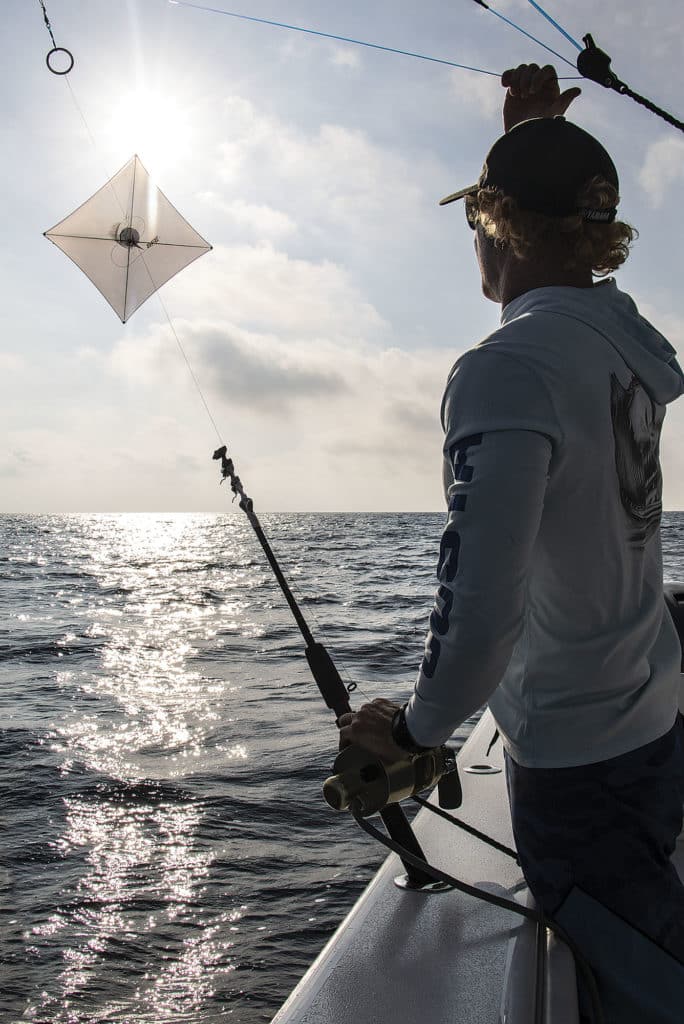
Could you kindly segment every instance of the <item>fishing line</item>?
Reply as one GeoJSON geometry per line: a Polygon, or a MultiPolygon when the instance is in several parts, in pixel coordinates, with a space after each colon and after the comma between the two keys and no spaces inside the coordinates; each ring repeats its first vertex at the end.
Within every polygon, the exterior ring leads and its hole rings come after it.
{"type": "MultiPolygon", "coordinates": [[[[101,161],[101,154],[84,114],[75,94],[69,78],[64,78],[74,104],[84,126],[88,137],[94,149],[98,161],[101,161]]],[[[126,211],[113,183],[112,176],[102,162],[102,167],[109,186],[124,219],[126,216],[126,211]]]]}
{"type": "MultiPolygon", "coordinates": [[[[221,445],[223,436],[219,428],[191,362],[178,334],[168,310],[141,249],[139,255],[151,283],[172,334],[198,394],[208,419],[221,445]]],[[[83,109],[79,103],[70,81],[66,78],[72,100],[85,129],[96,156],[100,159],[100,151],[83,109]]],[[[358,689],[367,700],[371,699],[351,677],[351,673],[340,660],[340,668],[346,679],[346,690],[349,694],[358,689]]],[[[111,175],[105,170],[105,177],[124,219],[128,216],[111,180],[111,175]]],[[[43,11],[46,24],[52,41],[55,41],[43,0],[38,0],[43,11]]],[[[320,627],[317,617],[312,610],[311,615],[320,627]]],[[[73,58],[72,63],[64,74],[66,75],[73,65],[73,58]]],[[[302,600],[302,594],[298,593],[299,599],[302,600]]]]}
{"type": "Polygon", "coordinates": [[[542,47],[555,56],[575,69],[575,65],[571,61],[531,34],[511,20],[490,6],[483,0],[475,0],[473,1],[486,10],[542,47]]]}
{"type": "MultiPolygon", "coordinates": [[[[63,47],[57,46],[45,5],[44,0],[37,0],[43,12],[43,17],[54,48],[46,55],[46,63],[50,71],[57,76],[63,77],[69,90],[72,100],[94,150],[98,160],[101,160],[101,155],[84,113],[75,93],[68,76],[74,66],[74,58],[70,51],[63,47]],[[62,52],[67,54],[70,59],[69,66],[62,70],[58,70],[52,66],[50,59],[51,55],[62,52]]],[[[124,207],[111,180],[112,177],[107,168],[102,164],[105,172],[104,176],[121,211],[123,217],[127,216],[124,207]]]]}
{"type": "MultiPolygon", "coordinates": [[[[174,326],[143,253],[140,250],[140,257],[149,277],[173,335],[193,381],[210,422],[217,435],[220,444],[223,439],[207,402],[199,382],[174,326]]],[[[70,81],[66,78],[66,83],[77,111],[96,154],[100,159],[100,151],[81,106],[78,101],[70,81]]],[[[48,59],[48,67],[53,73],[66,76],[72,69],[74,61],[69,51],[57,47],[45,5],[44,0],[38,0],[43,12],[45,23],[53,43],[53,51],[64,50],[71,58],[71,65],[64,71],[55,71],[50,65],[48,59]]],[[[107,173],[107,182],[125,219],[127,215],[114,186],[111,181],[112,176],[107,173]]]]}
{"type": "MultiPolygon", "coordinates": [[[[217,436],[220,446],[223,442],[223,436],[212,413],[197,376],[173,323],[167,308],[156,285],[143,253],[140,256],[147,272],[176,343],[197,391],[208,418],[217,436]]],[[[353,680],[349,671],[337,654],[336,661],[341,673],[346,679],[348,693],[358,689],[367,700],[371,700],[358,683],[353,680]]],[[[290,568],[290,576],[289,583],[290,587],[297,595],[300,604],[305,604],[305,597],[294,582],[292,581],[290,568]]],[[[324,632],[314,610],[310,607],[306,612],[316,623],[322,635],[324,632]]]]}
{"type": "Polygon", "coordinates": [[[153,286],[161,307],[166,317],[169,326],[176,341],[179,350],[186,365],[209,420],[218,438],[219,444],[223,444],[223,436],[220,431],[210,409],[200,384],[176,330],[160,293],[160,289],[156,285],[144,256],[141,252],[141,258],[153,286]]]}
{"type": "MultiPolygon", "coordinates": [[[[222,436],[207,402],[199,382],[179,337],[146,261],[141,250],[140,257],[149,277],[173,335],[193,381],[210,422],[217,435],[220,444],[222,441],[222,436]]],[[[70,81],[66,78],[66,83],[77,111],[96,154],[100,159],[100,151],[81,106],[78,101],[70,81]]],[[[44,0],[38,0],[43,12],[45,23],[53,43],[53,52],[62,50],[71,56],[71,66],[64,71],[55,71],[51,66],[48,59],[48,67],[53,73],[66,76],[72,69],[74,61],[70,51],[57,47],[51,25],[45,5],[44,0]]],[[[106,174],[108,183],[124,218],[128,216],[111,181],[111,174],[106,174]]]]}
{"type": "Polygon", "coordinates": [[[167,0],[170,5],[185,7],[238,19],[248,21],[321,37],[387,52],[394,53],[452,67],[468,70],[495,77],[500,77],[499,73],[421,54],[392,47],[373,43],[352,38],[275,21],[193,3],[188,0],[167,0]]]}
{"type": "Polygon", "coordinates": [[[44,0],[38,0],[42,10],[44,21],[52,42],[53,47],[46,56],[46,63],[49,70],[54,74],[59,76],[66,75],[71,71],[74,65],[74,59],[72,54],[68,49],[57,45],[45,5],[44,0]],[[68,65],[60,70],[50,59],[59,54],[67,54],[68,65]]]}

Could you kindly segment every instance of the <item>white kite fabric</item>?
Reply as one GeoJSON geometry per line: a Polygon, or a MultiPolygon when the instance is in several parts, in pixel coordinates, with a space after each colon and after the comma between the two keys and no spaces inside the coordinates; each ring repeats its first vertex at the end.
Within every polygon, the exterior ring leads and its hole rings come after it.
{"type": "Polygon", "coordinates": [[[86,274],[124,323],[160,287],[196,259],[213,247],[194,230],[151,180],[139,157],[135,154],[109,182],[71,214],[44,234],[86,274]]]}

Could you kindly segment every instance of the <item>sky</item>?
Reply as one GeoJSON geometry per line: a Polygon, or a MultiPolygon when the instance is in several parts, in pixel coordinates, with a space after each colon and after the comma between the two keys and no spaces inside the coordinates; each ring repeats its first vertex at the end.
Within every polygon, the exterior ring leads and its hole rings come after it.
{"type": "MultiPolygon", "coordinates": [[[[500,74],[509,66],[551,60],[568,77],[577,72],[470,0],[346,0],[213,0],[208,5],[416,52],[497,73],[487,75],[215,14],[162,0],[87,0],[52,0],[45,2],[57,43],[72,50],[76,63],[68,78],[52,75],[44,64],[50,41],[38,0],[3,0],[2,118],[5,158],[0,166],[3,220],[0,374],[0,512],[227,511],[230,497],[211,458],[218,439],[166,318],[165,307],[223,440],[258,511],[442,511],[440,401],[447,374],[458,356],[499,326],[499,308],[483,298],[469,231],[460,204],[439,209],[438,198],[477,179],[486,152],[502,131],[500,74]],[[168,283],[123,326],[96,288],[43,234],[95,192],[136,153],[160,189],[214,249],[168,283]]],[[[621,171],[621,217],[637,227],[641,237],[615,279],[680,352],[684,352],[680,241],[684,235],[684,135],[627,99],[587,81],[568,115],[603,141],[621,171]]],[[[679,0],[597,5],[591,0],[547,0],[546,9],[575,40],[590,32],[624,82],[682,119],[684,11],[679,0]]],[[[683,400],[668,412],[661,445],[665,509],[684,509],[684,405],[683,400]]],[[[578,51],[525,0],[492,0],[491,5],[573,62],[578,51]]]]}

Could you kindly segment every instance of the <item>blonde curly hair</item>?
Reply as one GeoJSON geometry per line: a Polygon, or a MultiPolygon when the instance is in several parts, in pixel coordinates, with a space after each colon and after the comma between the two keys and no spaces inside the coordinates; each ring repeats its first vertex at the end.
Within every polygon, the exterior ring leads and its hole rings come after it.
{"type": "MultiPolygon", "coordinates": [[[[468,198],[475,207],[472,211],[488,236],[499,248],[510,247],[517,258],[524,260],[532,257],[552,259],[566,269],[591,266],[594,276],[604,276],[618,269],[627,259],[630,244],[639,236],[637,230],[627,223],[616,220],[610,223],[585,220],[581,213],[563,217],[553,217],[520,208],[516,200],[496,188],[484,187],[468,198]]],[[[578,197],[578,208],[600,209],[615,207],[619,201],[617,189],[604,178],[597,175],[588,183],[578,197]]]]}

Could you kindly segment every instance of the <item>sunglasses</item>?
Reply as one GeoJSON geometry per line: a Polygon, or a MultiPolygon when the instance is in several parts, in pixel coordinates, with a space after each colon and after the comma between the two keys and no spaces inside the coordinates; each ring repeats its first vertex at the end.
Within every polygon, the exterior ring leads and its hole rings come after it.
{"type": "Polygon", "coordinates": [[[476,196],[472,194],[464,196],[464,204],[466,219],[469,226],[472,230],[475,230],[479,219],[479,207],[476,196]]]}

